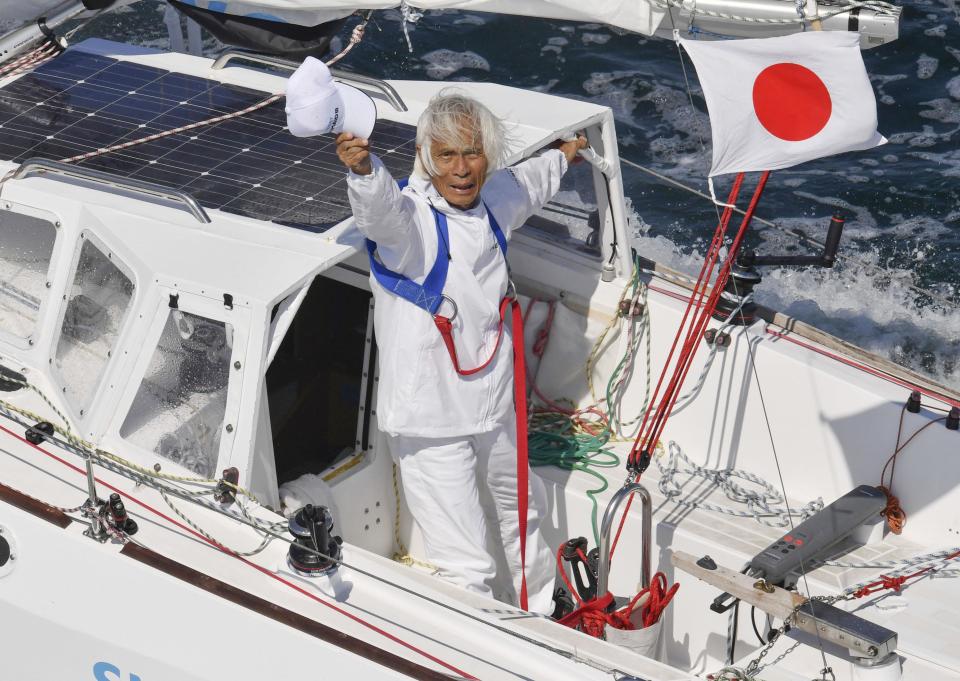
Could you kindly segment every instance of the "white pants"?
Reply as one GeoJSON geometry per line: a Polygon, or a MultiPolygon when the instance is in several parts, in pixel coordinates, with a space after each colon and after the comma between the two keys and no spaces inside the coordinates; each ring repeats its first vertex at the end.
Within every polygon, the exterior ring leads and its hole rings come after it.
{"type": "MultiPolygon", "coordinates": [[[[431,438],[404,436],[387,436],[391,452],[400,469],[407,506],[422,530],[428,560],[440,569],[441,576],[470,590],[493,597],[497,561],[487,548],[487,523],[481,503],[480,484],[484,484],[493,500],[499,527],[499,541],[512,577],[514,597],[519,594],[521,573],[517,494],[516,441],[515,419],[511,418],[494,431],[461,438],[431,438]]],[[[541,535],[540,526],[547,507],[545,489],[539,478],[531,473],[529,477],[526,552],[526,571],[529,611],[543,614],[552,614],[555,571],[553,553],[541,535]]]]}

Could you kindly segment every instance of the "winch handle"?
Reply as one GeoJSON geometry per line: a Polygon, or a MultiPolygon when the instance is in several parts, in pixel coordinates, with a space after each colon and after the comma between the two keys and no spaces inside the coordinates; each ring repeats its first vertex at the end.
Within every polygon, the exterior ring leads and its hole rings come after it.
{"type": "Polygon", "coordinates": [[[835,262],[845,222],[844,217],[839,213],[835,213],[832,217],[829,226],[822,254],[823,266],[832,267],[835,262]]]}

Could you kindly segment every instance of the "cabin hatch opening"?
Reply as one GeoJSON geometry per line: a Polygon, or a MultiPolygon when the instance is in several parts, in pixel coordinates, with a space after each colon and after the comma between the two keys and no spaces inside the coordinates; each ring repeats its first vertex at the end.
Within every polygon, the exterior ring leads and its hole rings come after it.
{"type": "Polygon", "coordinates": [[[362,381],[370,297],[370,292],[319,275],[314,280],[266,373],[269,407],[278,484],[293,480],[306,473],[318,474],[338,460],[358,451],[357,427],[362,399],[362,381]]]}

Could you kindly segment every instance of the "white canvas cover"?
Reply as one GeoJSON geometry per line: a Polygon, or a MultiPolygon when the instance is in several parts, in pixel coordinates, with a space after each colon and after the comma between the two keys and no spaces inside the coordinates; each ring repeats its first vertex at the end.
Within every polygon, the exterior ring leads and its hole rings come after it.
{"type": "MultiPolygon", "coordinates": [[[[647,0],[595,0],[588,2],[581,0],[413,0],[408,6],[419,10],[454,9],[601,23],[648,35],[655,31],[664,15],[662,11],[653,7],[647,0]]],[[[358,9],[386,9],[398,7],[400,3],[394,0],[185,0],[188,4],[225,13],[310,26],[346,16],[358,9]]]]}

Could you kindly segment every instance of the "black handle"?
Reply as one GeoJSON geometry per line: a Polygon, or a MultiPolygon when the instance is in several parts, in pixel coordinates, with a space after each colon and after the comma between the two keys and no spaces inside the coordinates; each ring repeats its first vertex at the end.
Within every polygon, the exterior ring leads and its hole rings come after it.
{"type": "Polygon", "coordinates": [[[836,212],[831,219],[822,256],[822,264],[826,267],[831,267],[834,265],[845,221],[843,216],[836,212]]]}

